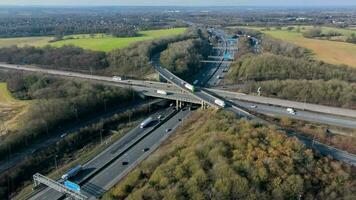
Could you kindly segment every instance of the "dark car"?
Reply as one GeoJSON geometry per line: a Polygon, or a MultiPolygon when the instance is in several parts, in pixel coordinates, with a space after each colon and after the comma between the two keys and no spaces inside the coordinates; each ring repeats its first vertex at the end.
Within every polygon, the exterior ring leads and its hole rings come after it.
{"type": "Polygon", "coordinates": [[[127,161],[123,161],[122,164],[123,165],[128,165],[128,162],[127,161]]]}

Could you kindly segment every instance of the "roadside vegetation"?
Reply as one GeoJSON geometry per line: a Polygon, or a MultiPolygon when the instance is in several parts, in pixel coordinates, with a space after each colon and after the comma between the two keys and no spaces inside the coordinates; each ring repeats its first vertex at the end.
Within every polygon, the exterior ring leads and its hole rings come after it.
{"type": "Polygon", "coordinates": [[[167,49],[161,53],[160,60],[163,66],[164,66],[171,72],[185,80],[190,81],[194,81],[192,80],[196,74],[200,70],[203,65],[200,61],[206,59],[209,54],[210,54],[211,50],[207,36],[205,34],[204,36],[200,34],[201,36],[197,39],[191,39],[179,42],[169,44],[167,49]]]}
{"type": "Polygon", "coordinates": [[[25,64],[36,65],[45,68],[59,69],[75,71],[96,71],[108,67],[108,63],[106,59],[106,55],[104,52],[100,52],[85,50],[78,47],[70,46],[65,46],[58,48],[47,46],[42,48],[34,47],[25,47],[21,48],[12,46],[12,47],[0,48],[0,62],[3,62],[13,64],[25,64]]]}
{"type": "Polygon", "coordinates": [[[161,148],[134,170],[122,181],[105,195],[103,199],[207,199],[333,199],[337,198],[344,199],[351,199],[355,194],[355,171],[342,163],[320,155],[307,148],[294,138],[289,138],[272,127],[259,126],[243,120],[238,120],[231,114],[224,112],[204,112],[196,112],[161,148]]]}
{"type": "Polygon", "coordinates": [[[308,137],[309,139],[317,141],[327,145],[329,145],[353,154],[356,154],[356,129],[343,128],[334,126],[315,123],[299,120],[297,120],[287,117],[274,116],[276,117],[263,117],[271,122],[279,125],[285,129],[285,130],[297,132],[300,135],[308,137]]]}
{"type": "Polygon", "coordinates": [[[190,39],[200,38],[199,29],[189,29],[183,34],[172,37],[168,37],[156,40],[148,41],[137,43],[127,48],[121,49],[117,49],[110,52],[107,57],[109,63],[109,67],[104,70],[103,74],[114,74],[123,75],[127,77],[131,77],[141,79],[145,78],[155,72],[150,62],[151,58],[161,52],[167,48],[169,44],[190,39]]]}
{"type": "Polygon", "coordinates": [[[242,37],[239,43],[240,52],[236,57],[236,63],[232,64],[230,71],[225,78],[224,82],[229,84],[244,83],[246,86],[238,91],[254,94],[260,86],[262,96],[276,97],[285,99],[349,108],[355,108],[356,96],[356,78],[356,69],[345,65],[336,65],[314,60],[311,56],[310,51],[301,47],[262,34],[255,30],[247,30],[235,29],[235,32],[243,31],[255,36],[261,40],[261,47],[265,53],[257,55],[252,53],[251,46],[248,40],[242,37]]]}
{"type": "Polygon", "coordinates": [[[104,112],[106,108],[119,104],[125,106],[136,97],[130,90],[110,87],[84,82],[52,78],[44,76],[32,75],[24,75],[19,73],[9,75],[7,81],[8,87],[14,97],[19,99],[32,101],[27,112],[17,119],[17,128],[11,131],[3,138],[0,144],[0,157],[3,161],[21,149],[28,147],[32,143],[44,137],[48,137],[51,134],[58,133],[65,124],[69,124],[89,115],[100,112],[104,112]]]}
{"type": "Polygon", "coordinates": [[[3,82],[1,83],[0,81],[0,142],[2,137],[6,137],[4,136],[11,130],[16,128],[17,126],[17,120],[27,111],[29,102],[25,101],[21,101],[17,99],[14,98],[10,92],[7,87],[7,84],[3,82]]]}
{"type": "Polygon", "coordinates": [[[155,111],[160,107],[154,106],[144,106],[116,114],[109,118],[103,119],[99,122],[81,129],[77,132],[71,133],[66,137],[49,147],[41,149],[41,151],[35,153],[23,160],[18,164],[0,175],[0,198],[3,199],[13,198],[22,199],[30,193],[32,185],[32,175],[36,173],[47,174],[53,179],[57,179],[67,170],[77,164],[82,164],[93,158],[98,154],[106,147],[122,137],[125,133],[138,124],[142,117],[155,111]],[[19,194],[21,196],[15,196],[24,188],[25,186],[25,190],[19,194]],[[103,144],[101,144],[101,139],[103,140],[103,144]]]}
{"type": "Polygon", "coordinates": [[[252,82],[249,86],[244,88],[242,91],[247,93],[252,92],[256,92],[259,87],[261,87],[261,95],[297,101],[302,102],[306,101],[306,102],[347,108],[356,109],[356,83],[350,83],[343,81],[334,79],[326,81],[322,80],[275,80],[256,82],[252,82]]]}

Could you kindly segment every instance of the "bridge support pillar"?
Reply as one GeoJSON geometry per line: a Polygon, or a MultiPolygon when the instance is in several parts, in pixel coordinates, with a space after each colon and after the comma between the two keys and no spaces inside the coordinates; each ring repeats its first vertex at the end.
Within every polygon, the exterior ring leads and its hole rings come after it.
{"type": "Polygon", "coordinates": [[[177,110],[181,108],[182,108],[183,104],[183,102],[178,100],[176,100],[176,108],[177,110]]]}
{"type": "Polygon", "coordinates": [[[203,100],[202,103],[202,108],[203,110],[207,109],[207,105],[208,106],[203,100]]]}

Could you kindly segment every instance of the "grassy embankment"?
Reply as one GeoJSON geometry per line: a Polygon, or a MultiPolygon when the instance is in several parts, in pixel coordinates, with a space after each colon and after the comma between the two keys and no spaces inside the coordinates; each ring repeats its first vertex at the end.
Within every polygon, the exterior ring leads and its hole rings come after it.
{"type": "MultiPolygon", "coordinates": [[[[266,30],[265,27],[243,27],[248,28],[259,30],[262,32],[275,38],[283,40],[300,46],[311,50],[314,54],[315,59],[321,60],[333,64],[343,64],[351,66],[356,67],[356,45],[354,44],[344,42],[316,39],[311,39],[303,37],[302,33],[311,27],[300,28],[300,32],[297,32],[297,29],[292,30],[288,31],[285,27],[280,30],[276,30],[275,28],[271,28],[270,30],[266,30]]],[[[347,29],[341,29],[325,27],[322,27],[322,32],[335,31],[339,32],[345,36],[347,36],[356,31],[351,30],[347,29]]]]}
{"type": "Polygon", "coordinates": [[[51,37],[34,37],[18,38],[14,38],[0,39],[0,47],[2,47],[14,45],[23,46],[27,45],[32,46],[39,46],[52,45],[58,47],[65,45],[72,45],[92,50],[103,51],[107,52],[117,48],[122,48],[126,47],[135,42],[155,39],[163,37],[177,35],[183,33],[187,28],[173,28],[171,29],[166,29],[143,31],[139,32],[140,36],[136,37],[118,38],[105,34],[97,34],[91,35],[87,34],[73,35],[65,36],[64,40],[50,43],[51,37]]]}
{"type": "Polygon", "coordinates": [[[8,131],[7,130],[15,128],[17,119],[23,114],[25,113],[28,107],[28,103],[25,101],[21,101],[13,98],[7,88],[7,84],[5,83],[0,83],[0,131],[0,135],[4,134],[8,131]]]}

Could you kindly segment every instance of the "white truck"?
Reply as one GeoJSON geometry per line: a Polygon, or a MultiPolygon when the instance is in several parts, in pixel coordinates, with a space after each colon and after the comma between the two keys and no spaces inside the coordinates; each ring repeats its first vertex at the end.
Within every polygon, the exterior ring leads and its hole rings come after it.
{"type": "Polygon", "coordinates": [[[292,108],[287,108],[287,110],[286,108],[287,112],[293,115],[297,114],[296,113],[296,111],[292,108]]]}
{"type": "Polygon", "coordinates": [[[167,92],[163,90],[158,90],[156,91],[158,94],[167,95],[167,92]]]}
{"type": "Polygon", "coordinates": [[[63,175],[60,177],[64,180],[68,180],[66,179],[73,177],[79,173],[82,169],[82,166],[81,165],[77,165],[77,166],[73,168],[68,171],[63,175]]]}
{"type": "Polygon", "coordinates": [[[224,101],[217,99],[216,98],[214,102],[218,105],[224,108],[226,105],[226,103],[224,101]]]}
{"type": "Polygon", "coordinates": [[[140,124],[140,128],[142,129],[146,127],[148,125],[154,120],[152,119],[154,118],[150,117],[146,119],[140,124]]]}
{"type": "Polygon", "coordinates": [[[122,78],[118,76],[113,76],[112,80],[113,79],[115,81],[122,81],[122,78]]]}
{"type": "Polygon", "coordinates": [[[195,92],[195,87],[191,85],[186,83],[187,84],[184,84],[185,87],[190,90],[190,91],[195,92]]]}

